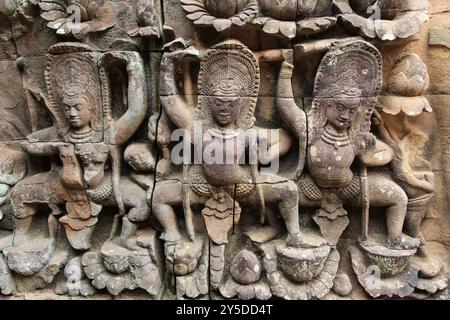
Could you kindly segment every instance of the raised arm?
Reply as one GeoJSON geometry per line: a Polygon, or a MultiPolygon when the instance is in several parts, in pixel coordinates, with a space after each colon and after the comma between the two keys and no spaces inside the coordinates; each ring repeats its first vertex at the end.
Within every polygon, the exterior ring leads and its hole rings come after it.
{"type": "Polygon", "coordinates": [[[282,61],[277,86],[277,93],[276,104],[281,117],[288,129],[296,136],[299,141],[299,162],[295,174],[297,178],[300,176],[304,168],[306,151],[307,137],[307,124],[305,112],[297,106],[295,102],[292,88],[293,60],[293,51],[288,49],[289,50],[273,50],[267,51],[263,54],[262,59],[269,62],[282,61]]]}
{"type": "Polygon", "coordinates": [[[126,63],[128,76],[128,109],[122,117],[114,122],[111,128],[113,143],[118,144],[123,144],[133,135],[145,119],[147,110],[147,100],[145,74],[143,61],[137,52],[110,52],[104,54],[101,61],[104,61],[111,58],[120,60],[126,63]]]}
{"type": "Polygon", "coordinates": [[[281,116],[284,122],[293,133],[301,140],[306,140],[306,115],[304,111],[298,107],[296,103],[295,103],[292,86],[292,76],[294,67],[293,64],[293,54],[292,50],[282,50],[281,53],[283,61],[281,65],[277,87],[277,98],[276,103],[281,116]]]}
{"type": "Polygon", "coordinates": [[[283,129],[267,129],[257,128],[258,136],[258,142],[259,148],[264,147],[264,151],[259,153],[259,161],[263,164],[267,164],[282,157],[288,153],[292,146],[293,140],[289,132],[283,129]]]}
{"type": "Polygon", "coordinates": [[[175,76],[175,70],[176,68],[175,61],[179,61],[187,57],[198,56],[198,52],[194,49],[188,49],[163,54],[160,70],[160,101],[165,113],[171,121],[176,127],[188,130],[193,137],[193,131],[194,123],[192,114],[179,92],[175,76]]]}

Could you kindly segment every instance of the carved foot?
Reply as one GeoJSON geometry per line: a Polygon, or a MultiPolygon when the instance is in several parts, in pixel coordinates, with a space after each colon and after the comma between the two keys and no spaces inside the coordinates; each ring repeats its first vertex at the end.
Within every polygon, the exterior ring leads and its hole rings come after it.
{"type": "Polygon", "coordinates": [[[165,243],[166,241],[166,245],[175,245],[181,242],[182,239],[180,234],[177,232],[163,231],[160,237],[161,241],[162,239],[165,243]]]}
{"type": "Polygon", "coordinates": [[[385,241],[385,244],[387,248],[394,250],[410,250],[417,249],[420,245],[421,244],[419,239],[413,238],[403,234],[401,236],[395,239],[389,239],[385,241]]]}
{"type": "Polygon", "coordinates": [[[414,267],[419,270],[419,276],[426,279],[431,279],[437,277],[441,272],[443,268],[443,266],[442,262],[438,259],[434,257],[429,256],[425,257],[422,257],[417,255],[411,258],[411,262],[414,267]]]}
{"type": "Polygon", "coordinates": [[[286,242],[287,246],[294,247],[302,247],[304,243],[302,238],[302,234],[301,233],[297,233],[297,234],[290,235],[286,238],[286,242]]]}

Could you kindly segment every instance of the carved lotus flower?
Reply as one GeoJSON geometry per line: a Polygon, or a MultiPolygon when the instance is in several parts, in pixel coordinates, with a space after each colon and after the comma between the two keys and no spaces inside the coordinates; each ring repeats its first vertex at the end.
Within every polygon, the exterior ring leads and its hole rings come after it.
{"type": "Polygon", "coordinates": [[[389,79],[389,90],[393,93],[404,96],[417,96],[425,94],[430,82],[430,80],[425,63],[415,54],[410,54],[401,58],[394,69],[391,72],[389,79]]]}
{"type": "Polygon", "coordinates": [[[358,31],[363,36],[370,38],[376,38],[389,41],[407,38],[417,33],[422,25],[428,20],[427,9],[428,11],[428,1],[416,0],[406,0],[402,1],[394,0],[351,0],[347,3],[343,0],[334,0],[334,5],[341,14],[340,17],[344,23],[351,29],[358,31]]]}
{"type": "Polygon", "coordinates": [[[187,14],[187,18],[194,22],[195,25],[206,27],[212,26],[219,32],[226,30],[233,26],[243,26],[254,19],[258,13],[258,6],[256,0],[180,0],[183,8],[187,14]]]}
{"type": "Polygon", "coordinates": [[[205,8],[212,14],[217,17],[225,18],[229,18],[241,11],[248,5],[249,1],[245,0],[205,0],[205,8]]]}
{"type": "Polygon", "coordinates": [[[227,278],[226,282],[219,287],[220,292],[223,297],[230,299],[236,297],[241,300],[252,300],[250,299],[266,300],[271,298],[272,294],[268,285],[264,278],[261,277],[262,273],[262,265],[257,256],[252,252],[248,250],[241,250],[234,258],[231,264],[230,269],[231,277],[227,278]]]}
{"type": "Polygon", "coordinates": [[[310,249],[303,250],[301,251],[290,247],[282,246],[277,249],[277,257],[279,266],[285,275],[292,280],[298,283],[303,283],[311,281],[320,274],[324,267],[324,263],[330,254],[330,247],[326,246],[310,249]]]}
{"type": "Polygon", "coordinates": [[[402,112],[410,116],[416,116],[420,114],[424,111],[431,112],[432,110],[430,104],[424,95],[429,87],[430,80],[425,63],[415,54],[409,54],[401,58],[390,74],[388,81],[388,91],[394,95],[388,95],[380,97],[380,102],[382,103],[384,112],[394,115],[398,114],[402,112]]]}
{"type": "Polygon", "coordinates": [[[117,7],[113,4],[109,3],[105,3],[105,0],[42,0],[38,3],[41,10],[41,17],[46,21],[49,28],[56,30],[57,34],[65,36],[73,36],[81,40],[89,33],[104,31],[113,27],[116,23],[117,7]],[[74,18],[80,20],[78,21],[73,21],[74,18]]]}
{"type": "Polygon", "coordinates": [[[269,0],[259,0],[261,10],[264,14],[266,16],[274,18],[278,20],[287,21],[294,21],[310,17],[317,4],[317,0],[287,0],[283,1],[269,0]]]}
{"type": "Polygon", "coordinates": [[[286,38],[292,39],[298,36],[304,36],[319,33],[327,30],[335,25],[336,21],[336,17],[324,17],[310,18],[317,4],[317,0],[287,0],[283,1],[269,0],[259,0],[259,5],[263,16],[255,19],[254,24],[262,26],[264,32],[286,38]]]}
{"type": "Polygon", "coordinates": [[[407,250],[394,250],[388,249],[382,246],[361,244],[361,247],[370,264],[379,267],[382,276],[386,276],[388,277],[397,275],[405,269],[409,262],[412,256],[416,253],[417,249],[407,250]]]}
{"type": "Polygon", "coordinates": [[[139,288],[145,290],[153,297],[157,295],[162,285],[162,276],[159,270],[160,263],[155,253],[155,244],[157,237],[156,232],[149,228],[138,229],[135,235],[128,239],[126,247],[117,237],[105,242],[100,249],[86,252],[82,255],[81,262],[86,277],[91,280],[92,285],[97,289],[102,290],[106,288],[110,294],[116,296],[125,290],[133,290],[139,288]]]}
{"type": "Polygon", "coordinates": [[[97,16],[99,12],[99,8],[103,6],[104,4],[104,0],[77,0],[72,3],[72,5],[80,10],[81,17],[81,21],[87,21],[92,20],[97,17],[97,16]]]}
{"type": "Polygon", "coordinates": [[[260,263],[258,259],[255,254],[247,250],[243,250],[236,255],[232,262],[230,269],[231,274],[234,280],[239,283],[244,284],[249,284],[254,283],[258,281],[261,275],[262,268],[260,263]]]}

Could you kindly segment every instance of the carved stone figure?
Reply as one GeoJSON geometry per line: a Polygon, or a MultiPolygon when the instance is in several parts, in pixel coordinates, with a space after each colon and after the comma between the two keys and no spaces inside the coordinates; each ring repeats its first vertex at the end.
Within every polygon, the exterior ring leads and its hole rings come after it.
{"type": "MultiPolygon", "coordinates": [[[[227,237],[229,231],[239,220],[242,210],[240,204],[249,201],[262,201],[261,205],[268,203],[276,203],[288,229],[287,245],[298,246],[301,242],[298,215],[297,193],[295,184],[275,175],[265,177],[258,174],[256,166],[238,162],[244,151],[252,148],[242,138],[245,133],[253,134],[254,142],[268,141],[268,157],[277,157],[287,152],[291,143],[289,138],[283,130],[269,131],[254,127],[254,112],[259,90],[259,66],[254,54],[237,41],[228,41],[215,46],[205,53],[201,60],[198,103],[193,113],[179,94],[174,77],[175,61],[197,54],[193,49],[163,55],[161,86],[161,102],[165,112],[176,126],[184,129],[192,137],[199,133],[194,132],[199,120],[203,127],[200,132],[203,143],[198,147],[204,155],[206,150],[221,150],[226,152],[224,141],[228,141],[238,149],[230,162],[209,162],[203,158],[200,166],[193,166],[185,172],[184,181],[164,181],[156,183],[153,199],[153,212],[165,230],[161,237],[168,247],[184,240],[180,232],[173,206],[184,203],[187,235],[192,241],[195,237],[192,220],[191,206],[204,205],[202,212],[208,234],[215,248],[222,252],[215,256],[223,262],[223,247],[228,242],[227,237]],[[279,133],[279,140],[269,139],[279,133]]],[[[216,281],[220,281],[222,267],[218,266],[214,269],[219,271],[216,281]]]]}
{"type": "MultiPolygon", "coordinates": [[[[11,195],[11,201],[16,219],[13,237],[3,239],[2,247],[20,247],[22,252],[28,252],[28,233],[33,217],[38,211],[38,204],[46,204],[50,209],[53,216],[64,215],[58,220],[64,225],[69,242],[75,249],[84,250],[91,248],[91,235],[103,205],[118,206],[123,214],[126,207],[130,209],[131,216],[146,217],[149,210],[145,200],[145,191],[128,180],[120,182],[120,156],[118,149],[137,129],[144,119],[146,113],[143,69],[142,62],[137,54],[130,52],[114,52],[103,54],[93,52],[88,46],[71,43],[61,43],[50,48],[46,70],[46,79],[48,94],[47,106],[53,117],[54,123],[52,127],[34,133],[28,137],[29,142],[23,144],[24,149],[30,154],[36,156],[53,156],[51,171],[29,177],[17,184],[11,195]],[[126,65],[129,78],[129,93],[137,89],[138,94],[128,94],[127,110],[120,118],[115,119],[108,89],[107,69],[105,65],[115,59],[120,61],[126,65]],[[111,158],[111,173],[106,168],[106,161],[111,158]]],[[[50,235],[50,242],[43,240],[43,246],[50,248],[55,246],[54,239],[50,235]]],[[[41,246],[39,242],[35,240],[35,246],[41,246]]]]}
{"type": "Polygon", "coordinates": [[[381,137],[395,150],[396,156],[391,165],[395,178],[407,193],[409,200],[406,220],[408,233],[414,237],[420,239],[421,245],[418,251],[418,256],[422,257],[421,273],[433,278],[441,271],[441,263],[430,257],[425,244],[425,239],[421,231],[421,225],[429,210],[435,189],[435,177],[430,163],[427,159],[427,147],[430,137],[430,133],[425,132],[409,120],[419,116],[424,112],[433,112],[427,99],[423,95],[429,87],[429,77],[426,66],[418,55],[408,54],[401,58],[389,76],[389,90],[391,95],[387,95],[380,98],[383,107],[382,112],[378,117],[380,124],[379,129],[381,137]]]}
{"type": "Polygon", "coordinates": [[[10,191],[18,182],[24,178],[27,172],[26,155],[21,151],[13,150],[5,146],[1,146],[0,149],[0,214],[1,226],[10,228],[11,226],[12,212],[10,202],[10,191]]]}
{"type": "MultiPolygon", "coordinates": [[[[324,218],[342,225],[339,229],[343,232],[348,222],[338,222],[340,217],[345,217],[347,213],[342,207],[345,202],[352,201],[357,205],[369,200],[371,205],[387,207],[387,218],[388,236],[385,245],[394,249],[413,249],[416,244],[413,240],[402,234],[403,223],[405,219],[407,198],[402,189],[388,178],[376,174],[367,176],[363,169],[361,174],[352,172],[351,167],[358,156],[363,166],[382,166],[392,161],[392,152],[387,146],[376,140],[370,132],[370,120],[378,93],[381,89],[381,57],[377,49],[364,41],[337,44],[323,58],[316,77],[313,105],[308,115],[308,150],[306,155],[307,170],[299,180],[300,201],[302,205],[318,205],[322,208],[316,212],[315,220],[323,228],[326,223],[322,222],[324,218]],[[368,193],[364,194],[364,188],[368,188],[368,193]],[[386,193],[384,188],[391,191],[386,193]]],[[[278,106],[285,122],[302,141],[306,140],[304,126],[298,119],[302,118],[301,111],[295,105],[290,84],[292,72],[292,61],[283,61],[278,87],[279,95],[286,98],[278,106]]],[[[335,244],[340,235],[332,238],[335,244]]]]}
{"type": "Polygon", "coordinates": [[[450,102],[448,17],[450,4],[439,0],[0,0],[0,299],[28,299],[259,300],[353,300],[377,298],[448,299],[450,231],[449,199],[446,185],[450,178],[450,102]]]}

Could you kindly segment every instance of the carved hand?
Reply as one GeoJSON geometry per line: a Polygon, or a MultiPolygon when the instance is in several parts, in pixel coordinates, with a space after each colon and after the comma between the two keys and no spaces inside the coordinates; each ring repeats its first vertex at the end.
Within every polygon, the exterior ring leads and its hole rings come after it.
{"type": "Polygon", "coordinates": [[[261,61],[272,62],[282,61],[286,62],[290,64],[293,64],[293,50],[291,49],[277,49],[275,50],[270,50],[264,51],[262,52],[258,55],[261,61]]]}
{"type": "Polygon", "coordinates": [[[374,149],[376,145],[376,138],[373,134],[369,132],[364,137],[361,147],[362,152],[364,152],[368,150],[374,149]]]}
{"type": "Polygon", "coordinates": [[[192,47],[187,47],[187,48],[170,52],[168,52],[164,53],[163,58],[163,63],[168,61],[169,59],[173,64],[173,62],[177,62],[178,63],[192,60],[195,61],[199,59],[200,57],[200,53],[196,48],[192,47]]]}

